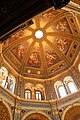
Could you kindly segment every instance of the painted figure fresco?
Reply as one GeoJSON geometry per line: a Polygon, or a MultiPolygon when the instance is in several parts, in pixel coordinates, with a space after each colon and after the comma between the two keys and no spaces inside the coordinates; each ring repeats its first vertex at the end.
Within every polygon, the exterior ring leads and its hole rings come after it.
{"type": "Polygon", "coordinates": [[[31,66],[40,67],[41,65],[40,52],[37,50],[33,50],[30,56],[28,61],[28,65],[31,66]]]}
{"type": "Polygon", "coordinates": [[[60,39],[57,38],[56,40],[57,42],[57,46],[61,52],[63,52],[65,55],[67,53],[70,46],[71,40],[67,39],[62,39],[64,40],[60,39]]]}

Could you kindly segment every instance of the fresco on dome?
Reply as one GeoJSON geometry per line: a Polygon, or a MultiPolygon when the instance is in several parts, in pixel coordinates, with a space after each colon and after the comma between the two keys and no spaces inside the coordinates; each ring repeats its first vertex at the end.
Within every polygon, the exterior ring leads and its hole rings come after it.
{"type": "Polygon", "coordinates": [[[52,50],[51,49],[47,49],[45,55],[46,53],[46,58],[48,68],[49,67],[61,61],[61,60],[57,54],[52,50]]]}
{"type": "Polygon", "coordinates": [[[57,38],[56,41],[57,48],[59,48],[59,49],[62,53],[66,55],[70,47],[72,40],[66,39],[61,39],[57,38]]]}
{"type": "Polygon", "coordinates": [[[10,44],[16,40],[22,38],[24,34],[24,30],[20,30],[10,35],[9,38],[8,37],[6,41],[4,41],[3,48],[4,50],[8,45],[9,47],[9,43],[10,44]]]}
{"type": "Polygon", "coordinates": [[[36,49],[33,49],[30,55],[27,65],[31,67],[35,67],[40,68],[41,66],[41,60],[40,53],[39,49],[35,48],[36,49]]]}
{"type": "Polygon", "coordinates": [[[71,33],[71,30],[67,21],[66,18],[64,18],[60,20],[54,24],[52,26],[53,31],[57,32],[61,31],[59,32],[64,32],[71,33]]]}
{"type": "Polygon", "coordinates": [[[23,60],[27,50],[29,48],[30,44],[27,40],[27,42],[24,41],[23,43],[19,44],[12,49],[11,51],[20,62],[23,60]]]}
{"type": "Polygon", "coordinates": [[[44,12],[40,14],[39,14],[38,18],[42,21],[47,22],[53,18],[53,17],[59,13],[59,11],[54,11],[56,10],[52,9],[51,10],[44,12]]]}

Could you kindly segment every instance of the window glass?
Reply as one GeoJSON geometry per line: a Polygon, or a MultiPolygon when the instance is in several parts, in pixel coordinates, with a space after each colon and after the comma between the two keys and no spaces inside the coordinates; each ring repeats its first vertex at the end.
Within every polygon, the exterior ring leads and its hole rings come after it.
{"type": "Polygon", "coordinates": [[[41,100],[41,92],[40,91],[36,91],[36,100],[41,100]]]}
{"type": "Polygon", "coordinates": [[[58,89],[61,99],[62,98],[68,95],[67,94],[67,93],[64,87],[65,86],[60,86],[58,89]]]}
{"type": "Polygon", "coordinates": [[[15,87],[15,77],[12,75],[11,74],[8,78],[9,85],[8,86],[9,90],[13,93],[14,93],[15,87]]]}
{"type": "Polygon", "coordinates": [[[1,84],[4,88],[6,83],[6,78],[4,76],[4,79],[3,79],[1,84]]]}
{"type": "Polygon", "coordinates": [[[68,85],[70,92],[73,93],[77,91],[77,89],[74,83],[73,82],[69,82],[68,85]]]}
{"type": "Polygon", "coordinates": [[[31,99],[31,91],[30,90],[26,90],[25,93],[25,98],[27,99],[31,99]]]}
{"type": "Polygon", "coordinates": [[[13,80],[13,79],[10,78],[10,85],[9,90],[13,93],[14,93],[15,83],[13,80]]]}
{"type": "Polygon", "coordinates": [[[4,75],[4,79],[3,79],[1,84],[4,88],[8,88],[8,77],[5,77],[4,75]]]}
{"type": "Polygon", "coordinates": [[[5,76],[8,76],[8,72],[6,68],[5,67],[1,67],[1,74],[5,76]]]}
{"type": "Polygon", "coordinates": [[[64,78],[64,83],[67,89],[68,88],[69,89],[71,93],[73,93],[77,91],[77,88],[71,76],[68,76],[64,78]]]}

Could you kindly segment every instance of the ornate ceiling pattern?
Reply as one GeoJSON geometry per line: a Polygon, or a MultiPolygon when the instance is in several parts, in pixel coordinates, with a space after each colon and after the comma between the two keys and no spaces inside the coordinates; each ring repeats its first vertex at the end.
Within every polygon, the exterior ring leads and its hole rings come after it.
{"type": "MultiPolygon", "coordinates": [[[[77,25],[76,24],[77,21],[76,20],[72,14],[63,10],[61,10],[55,11],[52,7],[51,9],[40,14],[34,17],[33,20],[34,24],[33,24],[29,27],[14,33],[8,38],[7,39],[3,46],[3,56],[8,63],[20,74],[26,77],[43,78],[48,78],[53,77],[57,74],[65,70],[70,67],[73,63],[74,61],[74,57],[79,50],[79,30],[77,25]],[[40,30],[42,33],[41,39],[40,36],[36,37],[36,32],[40,30]]],[[[40,34],[41,33],[37,34],[40,35],[40,34]]]]}
{"type": "Polygon", "coordinates": [[[9,112],[6,106],[0,101],[0,120],[10,120],[10,117],[9,112]]]}
{"type": "Polygon", "coordinates": [[[80,120],[80,106],[74,106],[70,108],[66,113],[64,117],[64,120],[69,120],[67,119],[72,120],[80,120]]]}

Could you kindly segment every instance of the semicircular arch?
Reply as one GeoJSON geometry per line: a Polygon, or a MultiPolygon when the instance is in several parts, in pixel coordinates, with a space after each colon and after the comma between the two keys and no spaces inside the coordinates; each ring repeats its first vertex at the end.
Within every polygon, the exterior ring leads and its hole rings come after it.
{"type": "MultiPolygon", "coordinates": [[[[62,120],[67,120],[67,119],[71,120],[75,120],[76,116],[79,116],[80,118],[80,103],[75,103],[75,104],[68,106],[64,111],[62,115],[62,120]]],[[[77,119],[76,118],[76,120],[77,120],[77,119]]]]}
{"type": "Polygon", "coordinates": [[[1,111],[2,115],[2,119],[4,120],[5,117],[5,120],[12,120],[12,117],[11,110],[8,104],[4,101],[0,101],[0,109],[2,112],[1,111]]]}
{"type": "Polygon", "coordinates": [[[52,120],[47,114],[41,111],[31,111],[27,113],[26,113],[22,118],[21,120],[26,120],[27,117],[34,114],[40,114],[46,118],[48,119],[46,120],[52,120]]]}

